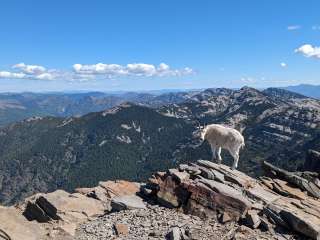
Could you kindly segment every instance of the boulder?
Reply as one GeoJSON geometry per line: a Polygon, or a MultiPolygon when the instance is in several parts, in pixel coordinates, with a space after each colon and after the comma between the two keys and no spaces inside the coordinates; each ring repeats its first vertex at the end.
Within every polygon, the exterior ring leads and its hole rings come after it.
{"type": "Polygon", "coordinates": [[[34,240],[43,239],[45,235],[45,231],[38,223],[28,221],[21,213],[19,210],[13,207],[0,207],[0,239],[5,239],[16,240],[34,240]]]}
{"type": "MultiPolygon", "coordinates": [[[[229,215],[231,220],[238,221],[241,217],[245,215],[247,211],[251,208],[251,203],[238,191],[228,186],[213,180],[201,179],[197,182],[193,183],[185,183],[184,186],[191,194],[190,198],[195,201],[206,207],[215,211],[224,213],[225,211],[229,215]]],[[[189,208],[188,211],[195,212],[189,208]]]]}
{"type": "Polygon", "coordinates": [[[320,203],[318,202],[316,203],[312,201],[302,201],[304,202],[297,201],[293,201],[289,199],[282,198],[278,200],[273,204],[278,207],[278,214],[283,221],[289,226],[288,229],[292,229],[300,233],[313,239],[320,240],[320,203]]]}
{"type": "Polygon", "coordinates": [[[181,183],[182,182],[189,179],[190,175],[186,172],[181,172],[176,169],[169,169],[168,171],[171,176],[172,176],[181,183]]]}
{"type": "Polygon", "coordinates": [[[145,209],[146,207],[146,205],[141,198],[135,195],[127,195],[129,196],[124,196],[114,197],[111,202],[111,206],[113,211],[129,210],[136,209],[145,209]]]}
{"type": "Polygon", "coordinates": [[[314,217],[297,212],[292,211],[289,209],[283,209],[280,213],[281,217],[296,231],[301,233],[304,235],[309,237],[313,239],[319,240],[320,238],[320,223],[319,218],[314,217]]]}
{"type": "Polygon", "coordinates": [[[113,181],[99,182],[99,186],[103,188],[105,191],[105,195],[110,199],[117,196],[133,195],[139,192],[140,190],[140,185],[139,183],[131,182],[123,180],[115,180],[117,181],[113,181]]]}
{"type": "Polygon", "coordinates": [[[98,187],[88,188],[79,188],[75,189],[75,192],[88,196],[107,203],[108,202],[110,202],[110,198],[108,196],[106,190],[105,192],[105,188],[100,187],[102,186],[96,186],[98,187]]]}
{"type": "Polygon", "coordinates": [[[48,222],[55,220],[59,220],[65,222],[61,226],[65,227],[69,233],[73,233],[78,223],[81,223],[85,221],[89,218],[99,216],[105,214],[105,208],[102,202],[92,198],[89,198],[79,193],[71,194],[62,190],[58,190],[52,193],[44,194],[37,194],[27,199],[21,208],[23,209],[23,215],[30,221],[34,220],[41,223],[48,222]]]}
{"type": "Polygon", "coordinates": [[[189,195],[189,193],[182,188],[179,181],[176,180],[176,178],[170,175],[168,175],[162,179],[158,177],[157,180],[159,183],[159,189],[156,195],[159,202],[163,205],[170,208],[174,207],[178,207],[185,203],[189,195]]]}

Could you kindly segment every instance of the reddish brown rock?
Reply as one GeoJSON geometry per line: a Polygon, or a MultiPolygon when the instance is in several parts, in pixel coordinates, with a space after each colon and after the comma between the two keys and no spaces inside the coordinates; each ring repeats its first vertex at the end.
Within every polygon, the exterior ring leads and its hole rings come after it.
{"type": "Polygon", "coordinates": [[[157,194],[158,201],[162,204],[167,207],[179,207],[183,204],[184,204],[189,194],[183,189],[178,180],[175,180],[175,177],[168,175],[163,181],[159,179],[158,179],[160,182],[159,186],[159,190],[157,194]]]}
{"type": "MultiPolygon", "coordinates": [[[[238,221],[241,217],[245,215],[247,211],[251,208],[250,202],[241,195],[241,193],[230,187],[212,180],[201,179],[199,182],[187,182],[183,185],[191,195],[190,198],[195,202],[200,204],[204,207],[218,213],[228,213],[230,219],[234,221],[238,221]]],[[[204,212],[197,213],[196,209],[191,209],[192,205],[189,204],[187,211],[188,212],[196,213],[196,215],[200,215],[204,212]]]]}
{"type": "Polygon", "coordinates": [[[106,193],[106,195],[110,198],[114,198],[112,197],[118,196],[133,195],[140,191],[140,185],[137,183],[121,180],[115,180],[117,181],[113,181],[99,182],[99,186],[105,189],[106,193]]]}
{"type": "Polygon", "coordinates": [[[114,226],[115,230],[117,235],[122,236],[127,236],[129,232],[129,230],[128,225],[119,223],[116,223],[114,226]]]}

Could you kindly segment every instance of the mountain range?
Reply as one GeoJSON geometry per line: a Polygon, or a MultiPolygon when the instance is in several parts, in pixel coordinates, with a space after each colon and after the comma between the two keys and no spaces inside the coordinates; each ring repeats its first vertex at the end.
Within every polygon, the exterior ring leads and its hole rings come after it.
{"type": "MultiPolygon", "coordinates": [[[[118,100],[118,96],[102,96],[98,93],[93,97],[74,95],[74,98],[86,99],[89,103],[102,101],[101,107],[106,103],[105,98],[114,99],[107,104],[106,110],[100,111],[89,104],[74,116],[71,105],[62,111],[60,107],[67,97],[52,95],[53,102],[36,102],[46,111],[52,105],[61,112],[61,116],[31,117],[19,122],[12,123],[0,129],[0,200],[2,204],[10,204],[37,192],[48,192],[57,189],[64,189],[70,191],[79,186],[88,187],[96,185],[98,181],[109,179],[124,179],[143,182],[153,172],[166,169],[182,163],[211,158],[210,148],[206,142],[200,144],[192,135],[199,124],[221,123],[239,129],[246,138],[246,148],[241,154],[239,168],[252,176],[259,176],[261,169],[260,164],[262,160],[267,160],[278,166],[291,170],[296,170],[302,167],[309,149],[320,150],[319,142],[320,132],[320,101],[282,89],[272,88],[261,91],[251,88],[245,87],[238,90],[222,88],[188,92],[166,93],[161,95],[139,94],[134,93],[126,94],[127,98],[118,100]],[[64,117],[65,111],[73,117],[64,117]],[[86,111],[92,111],[92,113],[81,115],[86,111]]],[[[230,164],[230,156],[224,152],[225,163],[230,164]]],[[[33,98],[41,99],[41,95],[33,98]]]]}
{"type": "MultiPolygon", "coordinates": [[[[166,90],[135,92],[111,92],[107,93],[99,92],[69,92],[65,93],[61,92],[45,93],[31,93],[27,92],[23,93],[0,93],[0,127],[14,122],[23,120],[30,117],[37,116],[53,116],[60,117],[81,116],[91,112],[95,112],[102,111],[128,101],[135,103],[144,104],[150,107],[154,107],[156,108],[165,105],[175,103],[180,103],[191,97],[193,95],[201,92],[204,90],[199,89],[197,90],[166,90]]],[[[298,85],[282,88],[282,89],[297,93],[312,98],[320,98],[320,86],[312,85],[298,85]]]]}
{"type": "Polygon", "coordinates": [[[102,111],[128,101],[135,103],[146,104],[149,106],[157,107],[164,104],[182,102],[187,94],[188,93],[182,92],[157,94],[129,92],[114,94],[98,92],[89,92],[87,93],[8,93],[4,93],[0,94],[0,127],[14,122],[19,121],[35,116],[54,116],[59,117],[80,116],[92,112],[102,111]]]}

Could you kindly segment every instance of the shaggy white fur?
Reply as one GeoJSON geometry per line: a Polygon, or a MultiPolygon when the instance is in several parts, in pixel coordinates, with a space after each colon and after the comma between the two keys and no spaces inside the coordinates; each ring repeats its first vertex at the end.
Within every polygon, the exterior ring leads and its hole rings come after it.
{"type": "Polygon", "coordinates": [[[239,155],[240,149],[245,147],[244,138],[240,132],[235,129],[221,125],[217,124],[212,124],[207,126],[201,130],[201,137],[202,141],[207,140],[211,147],[212,153],[213,154],[212,159],[213,161],[217,158],[219,165],[222,161],[221,154],[221,149],[227,149],[232,156],[234,160],[232,167],[232,169],[236,169],[238,167],[239,155]]]}

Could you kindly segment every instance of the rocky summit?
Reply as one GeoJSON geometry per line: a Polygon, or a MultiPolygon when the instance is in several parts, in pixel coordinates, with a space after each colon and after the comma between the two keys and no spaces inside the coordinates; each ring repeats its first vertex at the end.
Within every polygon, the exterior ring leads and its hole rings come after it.
{"type": "Polygon", "coordinates": [[[62,190],[49,193],[40,193],[30,197],[15,206],[0,208],[0,239],[24,239],[28,240],[45,239],[77,239],[82,240],[105,239],[169,239],[173,240],[222,239],[320,239],[320,187],[319,173],[311,172],[289,172],[264,161],[264,176],[255,179],[237,170],[232,170],[226,165],[220,165],[204,160],[199,160],[195,163],[180,164],[178,168],[169,169],[165,172],[155,172],[146,183],[127,182],[123,180],[100,182],[98,186],[91,188],[77,188],[73,194],[62,190]]]}

